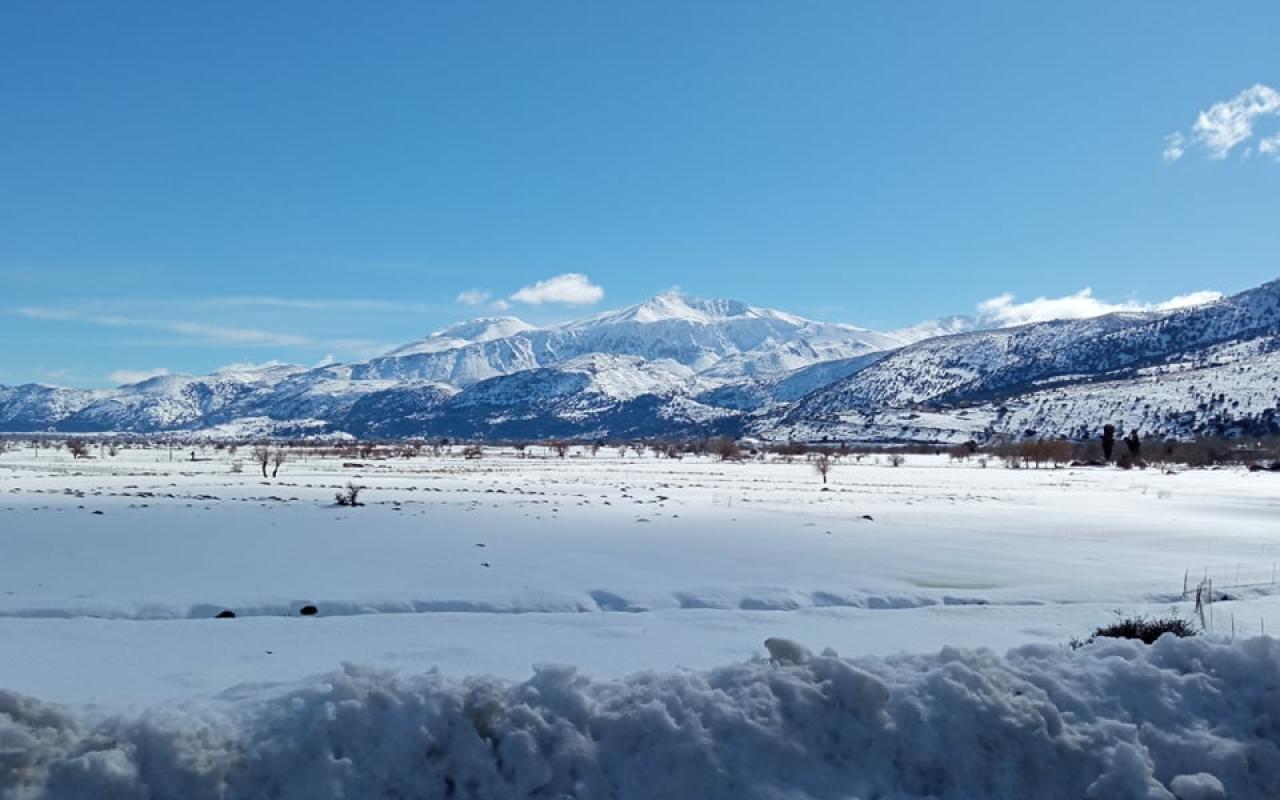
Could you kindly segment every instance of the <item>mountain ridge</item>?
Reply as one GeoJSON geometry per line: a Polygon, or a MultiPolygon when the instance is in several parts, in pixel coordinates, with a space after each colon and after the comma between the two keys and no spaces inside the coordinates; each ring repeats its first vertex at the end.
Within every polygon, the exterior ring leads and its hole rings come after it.
{"type": "Polygon", "coordinates": [[[1200,375],[1205,385],[1229,385],[1265,430],[1280,399],[1267,398],[1280,347],[1280,279],[1204,305],[1168,311],[1125,311],[1093,317],[993,328],[972,317],[949,317],[888,333],[810,319],[733,300],[693,298],[669,291],[637,304],[542,328],[506,315],[457,322],[370,360],[310,368],[276,363],[200,376],[164,375],[110,389],[77,390],[31,384],[0,388],[0,430],[151,433],[236,427],[351,435],[503,437],[540,436],[612,437],[749,433],[763,437],[905,441],[1023,435],[1031,427],[1057,435],[1080,430],[1085,405],[1094,416],[1114,398],[1131,398],[1134,384],[1159,397],[1159,409],[1141,415],[1145,423],[1170,435],[1191,435],[1204,426],[1249,429],[1187,382],[1200,375]],[[1182,400],[1158,391],[1161,379],[1185,386],[1182,400]],[[1255,376],[1247,382],[1228,378],[1230,370],[1255,376]]]}

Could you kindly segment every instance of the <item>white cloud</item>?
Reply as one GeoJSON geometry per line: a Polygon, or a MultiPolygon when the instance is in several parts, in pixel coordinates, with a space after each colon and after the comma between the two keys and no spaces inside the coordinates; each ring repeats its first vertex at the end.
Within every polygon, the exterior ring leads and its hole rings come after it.
{"type": "Polygon", "coordinates": [[[320,360],[313,365],[313,368],[323,368],[334,364],[338,362],[335,356],[331,353],[326,353],[320,360]]]}
{"type": "Polygon", "coordinates": [[[586,275],[579,273],[565,273],[522,288],[513,294],[510,299],[517,302],[536,305],[549,303],[571,305],[590,305],[598,302],[604,297],[604,290],[599,286],[591,283],[586,275]]]}
{"type": "Polygon", "coordinates": [[[111,381],[117,385],[133,384],[156,377],[168,375],[169,371],[164,368],[158,368],[147,370],[138,370],[122,369],[111,372],[108,377],[111,381]]]}
{"type": "MultiPolygon", "coordinates": [[[[1231,99],[1215,103],[1208,109],[1200,112],[1190,131],[1190,140],[1179,131],[1165,137],[1163,156],[1166,161],[1175,161],[1182,157],[1190,145],[1204,150],[1212,160],[1223,160],[1236,148],[1250,141],[1255,136],[1255,123],[1261,118],[1280,116],[1280,92],[1264,84],[1257,84],[1244,90],[1231,99]]],[[[1280,154],[1280,135],[1260,138],[1258,146],[1260,152],[1275,155],[1280,154]]],[[[1246,146],[1243,152],[1247,156],[1252,150],[1246,146]]]]}
{"type": "Polygon", "coordinates": [[[307,337],[288,334],[275,333],[249,328],[233,327],[190,322],[156,320],[116,315],[92,314],[73,310],[32,307],[21,307],[13,310],[18,314],[31,319],[50,321],[71,321],[106,327],[142,328],[164,331],[190,337],[207,343],[286,347],[307,345],[311,343],[307,337]]]}
{"type": "Polygon", "coordinates": [[[62,385],[72,382],[80,382],[82,379],[82,374],[79,370],[71,368],[62,368],[60,369],[50,369],[42,370],[38,373],[42,381],[46,382],[50,382],[56,385],[62,385]]]}
{"type": "Polygon", "coordinates": [[[1002,327],[1059,319],[1081,319],[1119,312],[1165,311],[1205,304],[1220,299],[1222,294],[1215,291],[1200,291],[1178,296],[1159,303],[1145,303],[1131,300],[1119,303],[1111,303],[1095,297],[1089,287],[1074,294],[1056,298],[1039,297],[1026,302],[1015,302],[1014,295],[1007,293],[981,302],[978,306],[978,314],[983,321],[1002,327]]]}
{"type": "Polygon", "coordinates": [[[1208,304],[1220,300],[1224,296],[1221,292],[1210,290],[1203,290],[1177,296],[1154,306],[1154,310],[1174,310],[1208,304]]]}
{"type": "Polygon", "coordinates": [[[224,308],[273,308],[308,311],[332,311],[386,313],[403,313],[424,314],[439,311],[440,307],[419,303],[357,298],[331,299],[290,298],[270,296],[225,296],[193,301],[193,305],[201,307],[224,308]]]}
{"type": "Polygon", "coordinates": [[[483,289],[472,289],[460,293],[456,298],[456,302],[465,305],[474,306],[487,305],[491,309],[498,311],[503,311],[509,308],[509,302],[501,298],[494,298],[491,291],[483,289]]]}

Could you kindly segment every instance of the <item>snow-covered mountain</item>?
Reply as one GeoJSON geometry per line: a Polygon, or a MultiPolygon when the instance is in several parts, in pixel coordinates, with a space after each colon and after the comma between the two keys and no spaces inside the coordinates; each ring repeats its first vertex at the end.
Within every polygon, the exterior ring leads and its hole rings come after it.
{"type": "Polygon", "coordinates": [[[368,361],[311,368],[279,365],[200,376],[163,376],[114,389],[76,390],[37,385],[0,388],[0,431],[206,431],[344,432],[359,436],[437,436],[489,438],[662,436],[744,431],[775,438],[945,441],[1027,433],[1079,434],[1106,420],[1168,434],[1265,430],[1275,423],[1280,366],[1280,280],[1266,285],[1210,304],[1168,313],[1125,313],[988,330],[971,317],[950,317],[890,333],[815,321],[730,300],[701,300],[667,292],[638,305],[540,329],[513,317],[482,318],[452,325],[368,361]]]}
{"type": "Polygon", "coordinates": [[[723,381],[748,375],[775,374],[817,363],[901,346],[907,339],[846,325],[816,322],[778,311],[756,308],[736,301],[695,299],[669,292],[630,307],[547,328],[534,328],[514,318],[486,319],[457,324],[356,367],[353,379],[432,380],[463,388],[490,378],[526,370],[555,366],[583,356],[596,354],[640,357],[652,361],[669,360],[723,381]]]}
{"type": "Polygon", "coordinates": [[[939,412],[964,422],[954,425],[954,434],[1081,435],[1109,423],[1171,435],[1272,430],[1280,395],[1277,353],[1280,348],[1280,284],[1280,280],[1212,303],[1167,313],[1119,313],[1087,319],[1055,321],[927,339],[897,351],[871,365],[801,399],[773,420],[755,423],[763,431],[806,438],[945,439],[943,421],[927,415],[939,412]]]}

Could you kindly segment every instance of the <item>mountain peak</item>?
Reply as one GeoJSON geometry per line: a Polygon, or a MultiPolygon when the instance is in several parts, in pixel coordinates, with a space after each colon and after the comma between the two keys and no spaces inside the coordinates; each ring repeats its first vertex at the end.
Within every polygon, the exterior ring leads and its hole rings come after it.
{"type": "Polygon", "coordinates": [[[535,327],[513,316],[495,316],[491,317],[481,317],[452,324],[436,331],[424,338],[399,347],[389,352],[388,356],[401,356],[439,352],[454,349],[472,344],[505,338],[536,329],[535,327]]]}
{"type": "Polygon", "coordinates": [[[476,318],[452,324],[431,334],[432,339],[436,337],[465,339],[474,342],[491,340],[534,329],[533,326],[514,316],[492,316],[476,318]]]}
{"type": "Polygon", "coordinates": [[[680,321],[698,324],[711,324],[728,319],[759,315],[760,311],[741,301],[726,299],[708,299],[693,297],[674,290],[669,290],[630,307],[598,315],[590,320],[597,322],[616,322],[629,321],[643,324],[676,321],[680,321]]]}

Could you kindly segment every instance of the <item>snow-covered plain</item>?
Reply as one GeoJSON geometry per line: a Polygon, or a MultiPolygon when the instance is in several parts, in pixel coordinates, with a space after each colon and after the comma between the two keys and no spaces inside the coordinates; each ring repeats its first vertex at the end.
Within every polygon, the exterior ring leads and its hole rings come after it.
{"type": "Polygon", "coordinates": [[[0,796],[444,796],[446,776],[460,796],[785,797],[1167,797],[1220,797],[1276,796],[1280,783],[1280,644],[1257,636],[1280,625],[1280,479],[1238,470],[1009,469],[914,455],[900,468],[872,456],[840,461],[827,488],[805,460],[734,463],[575,451],[565,460],[533,447],[528,458],[492,449],[479,461],[452,455],[380,461],[294,460],[267,481],[249,464],[233,475],[226,451],[130,450],[74,462],[65,451],[19,449],[0,456],[0,689],[0,746],[0,796]],[[1228,597],[1211,605],[1212,637],[1152,647],[1110,642],[1073,653],[1060,645],[1121,613],[1193,613],[1184,590],[1208,575],[1228,597]],[[800,657],[786,666],[762,660],[770,636],[846,657],[800,657]],[[351,480],[365,487],[360,508],[335,508],[332,495],[351,480]],[[396,733],[382,745],[369,742],[372,730],[396,733]]]}

